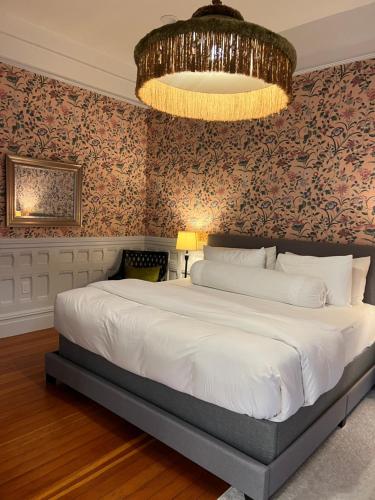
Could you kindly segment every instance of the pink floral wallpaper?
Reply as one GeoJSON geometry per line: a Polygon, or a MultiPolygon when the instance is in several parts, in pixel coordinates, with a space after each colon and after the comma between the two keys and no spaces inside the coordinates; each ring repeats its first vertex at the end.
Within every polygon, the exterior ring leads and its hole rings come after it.
{"type": "Polygon", "coordinates": [[[0,63],[0,237],[93,236],[110,236],[139,235],[145,233],[144,217],[145,213],[145,168],[147,148],[147,113],[144,109],[67,84],[0,63]],[[5,152],[29,157],[65,161],[83,165],[83,189],[82,198],[83,222],[82,227],[40,228],[5,228],[5,152]]]}
{"type": "Polygon", "coordinates": [[[214,232],[229,232],[341,242],[375,243],[375,59],[330,68],[294,78],[294,102],[284,113],[265,120],[232,124],[208,123],[173,118],[154,112],[150,115],[148,141],[146,233],[152,235],[174,237],[179,229],[199,227],[214,232]]]}
{"type": "Polygon", "coordinates": [[[371,59],[298,76],[294,80],[294,102],[284,113],[265,120],[232,124],[190,121],[152,112],[57,81],[0,63],[0,236],[17,237],[151,235],[175,237],[179,229],[190,228],[283,237],[375,244],[375,60],[371,59]],[[83,165],[83,224],[81,228],[5,228],[5,176],[4,157],[6,152],[26,156],[79,163],[83,165]]]}

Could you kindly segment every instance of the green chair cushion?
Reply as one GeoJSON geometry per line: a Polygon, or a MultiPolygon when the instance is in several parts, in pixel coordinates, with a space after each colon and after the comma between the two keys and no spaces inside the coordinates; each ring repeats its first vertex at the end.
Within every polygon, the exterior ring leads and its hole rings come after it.
{"type": "Polygon", "coordinates": [[[157,282],[159,276],[160,270],[160,266],[150,267],[141,267],[125,266],[125,279],[136,279],[153,282],[157,282]]]}

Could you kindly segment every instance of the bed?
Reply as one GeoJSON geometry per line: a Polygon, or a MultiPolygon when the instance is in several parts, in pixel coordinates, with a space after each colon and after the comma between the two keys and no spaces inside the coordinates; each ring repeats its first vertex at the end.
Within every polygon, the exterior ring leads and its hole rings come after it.
{"type": "MultiPolygon", "coordinates": [[[[269,498],[315,450],[338,425],[343,425],[347,416],[375,383],[375,345],[373,341],[375,290],[375,247],[267,239],[233,235],[210,235],[209,245],[243,248],[257,248],[277,245],[278,251],[321,256],[352,254],[356,257],[371,256],[373,261],[368,274],[364,304],[345,310],[341,307],[339,313],[334,308],[310,312],[311,318],[333,325],[343,333],[348,358],[338,381],[321,395],[313,404],[285,413],[282,419],[272,407],[267,418],[259,418],[263,413],[251,416],[252,407],[246,414],[240,412],[241,408],[232,407],[230,401],[237,400],[229,394],[227,401],[215,405],[217,395],[212,392],[200,395],[191,389],[183,391],[177,379],[176,385],[165,383],[163,376],[152,378],[149,373],[125,370],[109,352],[104,341],[100,347],[82,342],[78,330],[82,329],[66,306],[67,316],[61,320],[59,352],[46,354],[46,379],[50,382],[58,380],[86,395],[173,448],[242,491],[255,500],[269,498]]],[[[228,302],[233,294],[212,290],[207,293],[217,302],[223,298],[228,302]]],[[[188,281],[156,285],[175,290],[189,288],[188,281]]],[[[286,317],[291,310],[289,306],[279,304],[276,311],[286,317]]],[[[252,299],[241,297],[242,307],[254,306],[252,299]]],[[[275,308],[274,304],[261,301],[256,307],[275,308]]],[[[224,325],[214,325],[213,330],[219,330],[224,325]]],[[[173,374],[183,371],[183,364],[173,374]]],[[[95,322],[91,331],[95,335],[95,322]]],[[[267,338],[263,348],[267,349],[267,338]]]]}

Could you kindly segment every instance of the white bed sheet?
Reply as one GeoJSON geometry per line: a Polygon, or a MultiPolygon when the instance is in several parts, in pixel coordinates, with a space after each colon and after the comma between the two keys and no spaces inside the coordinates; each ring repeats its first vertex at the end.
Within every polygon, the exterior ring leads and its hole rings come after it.
{"type": "Polygon", "coordinates": [[[334,386],[340,378],[345,365],[374,340],[370,334],[374,308],[366,305],[349,308],[328,307],[321,310],[310,310],[193,285],[187,280],[179,280],[156,284],[147,284],[134,279],[120,282],[99,282],[84,288],[58,294],[55,311],[55,324],[59,332],[73,342],[138,375],[152,379],[180,391],[236,412],[276,421],[286,420],[302,406],[313,404],[320,395],[334,386]]]}
{"type": "MultiPolygon", "coordinates": [[[[341,307],[328,305],[323,308],[313,309],[294,306],[286,304],[228,292],[206,287],[198,286],[199,290],[209,295],[224,298],[228,301],[250,307],[260,312],[271,312],[292,318],[297,318],[323,322],[337,328],[343,335],[345,346],[345,366],[352,361],[368,347],[375,342],[375,306],[369,304],[363,303],[353,306],[347,306],[341,307]]],[[[174,280],[163,282],[162,286],[175,286],[191,288],[198,287],[192,284],[189,278],[174,280]]]]}

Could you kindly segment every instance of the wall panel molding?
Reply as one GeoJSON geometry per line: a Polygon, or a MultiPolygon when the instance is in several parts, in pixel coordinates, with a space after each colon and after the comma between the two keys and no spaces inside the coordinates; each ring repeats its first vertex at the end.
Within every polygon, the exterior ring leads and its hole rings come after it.
{"type": "MultiPolygon", "coordinates": [[[[170,252],[169,279],[176,279],[180,277],[184,264],[183,252],[176,252],[176,239],[150,236],[131,236],[127,237],[47,238],[0,238],[0,338],[53,327],[53,311],[56,294],[69,289],[83,287],[92,282],[105,279],[118,268],[122,248],[135,249],[162,250],[170,252]]],[[[201,256],[201,252],[193,252],[189,261],[190,265],[201,256]]]]}
{"type": "Polygon", "coordinates": [[[122,248],[137,249],[143,249],[145,245],[144,235],[136,237],[100,238],[42,238],[38,239],[12,238],[4,238],[0,240],[0,338],[53,326],[53,305],[57,293],[70,289],[84,286],[92,282],[105,279],[116,270],[120,260],[122,248]]]}
{"type": "Polygon", "coordinates": [[[145,237],[143,236],[125,236],[123,237],[62,237],[40,238],[0,238],[0,251],[9,248],[30,248],[61,247],[72,247],[91,246],[89,247],[98,246],[102,246],[115,245],[124,243],[129,244],[144,245],[145,237]]]}

